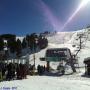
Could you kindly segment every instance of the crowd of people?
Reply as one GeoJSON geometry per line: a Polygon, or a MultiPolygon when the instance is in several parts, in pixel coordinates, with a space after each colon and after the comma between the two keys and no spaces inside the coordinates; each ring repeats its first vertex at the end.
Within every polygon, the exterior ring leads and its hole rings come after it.
{"type": "Polygon", "coordinates": [[[38,65],[37,68],[38,73],[39,75],[43,75],[46,70],[45,66],[38,65]]]}
{"type": "Polygon", "coordinates": [[[23,64],[19,63],[21,64],[15,63],[11,63],[7,64],[7,63],[0,62],[0,81],[5,80],[9,80],[7,81],[18,79],[18,80],[21,79],[26,79],[27,77],[27,75],[35,75],[35,69],[38,75],[43,75],[46,70],[45,66],[38,65],[36,70],[34,66],[35,65],[30,65],[29,68],[27,64],[23,64]]]}
{"type": "Polygon", "coordinates": [[[27,74],[28,74],[28,68],[26,64],[23,64],[19,63],[21,64],[15,63],[10,63],[8,64],[4,63],[0,63],[0,79],[3,80],[7,80],[20,79],[25,79],[27,74]]]}

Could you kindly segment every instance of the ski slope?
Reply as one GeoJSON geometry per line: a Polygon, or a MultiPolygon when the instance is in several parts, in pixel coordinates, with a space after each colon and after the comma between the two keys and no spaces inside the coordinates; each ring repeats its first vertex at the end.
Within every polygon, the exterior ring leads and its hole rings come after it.
{"type": "MultiPolygon", "coordinates": [[[[76,40],[77,38],[77,34],[84,34],[85,38],[82,38],[83,43],[83,47],[80,52],[79,52],[77,56],[79,64],[80,67],[84,67],[84,63],[83,62],[85,58],[90,57],[90,51],[89,53],[90,49],[90,33],[89,29],[83,29],[81,30],[69,32],[57,32],[56,34],[52,35],[49,36],[48,34],[47,38],[49,42],[48,47],[47,48],[42,50],[38,53],[35,54],[36,58],[36,67],[39,63],[41,65],[45,65],[46,63],[45,62],[41,62],[40,59],[40,57],[44,57],[45,55],[45,51],[49,48],[65,48],[63,47],[67,48],[66,47],[70,49],[72,53],[72,54],[76,54],[78,49],[78,46],[80,42],[80,40],[76,40]],[[74,48],[73,45],[76,45],[74,48]]],[[[33,65],[33,61],[32,61],[33,59],[33,55],[30,55],[30,61],[29,59],[30,63],[32,63],[33,65]]],[[[55,62],[52,66],[54,65],[55,68],[57,66],[57,62],[55,67],[55,62]]],[[[52,61],[51,63],[53,63],[52,61]]]]}
{"type": "MultiPolygon", "coordinates": [[[[64,76],[60,77],[46,76],[29,76],[28,79],[22,80],[9,81],[1,82],[0,84],[0,88],[8,88],[6,87],[10,88],[9,90],[83,90],[87,89],[85,90],[90,90],[90,79],[85,78],[78,76],[75,75],[71,76],[64,76]],[[12,87],[16,87],[13,89],[12,88],[12,87]]],[[[0,90],[4,90],[2,89],[0,89],[0,90]]]]}
{"type": "MultiPolygon", "coordinates": [[[[81,69],[77,70],[77,73],[71,75],[57,76],[52,76],[54,75],[49,76],[43,75],[45,76],[28,76],[27,79],[22,80],[6,81],[0,82],[0,90],[90,90],[90,78],[83,77],[85,70],[84,68],[79,68],[81,69]]],[[[86,41],[84,42],[84,46],[80,52],[78,54],[78,58],[79,64],[80,66],[84,66],[83,62],[85,57],[90,57],[90,31],[89,33],[88,29],[84,29],[82,30],[70,32],[59,32],[54,35],[49,36],[47,37],[49,42],[49,44],[47,48],[40,51],[41,52],[35,53],[36,61],[35,59],[36,63],[36,68],[38,64],[42,65],[46,65],[46,62],[44,61],[40,61],[40,57],[44,57],[45,55],[45,51],[49,48],[57,48],[66,47],[70,48],[71,52],[75,54],[77,49],[77,44],[79,44],[79,40],[76,40],[78,32],[79,33],[84,33],[87,37],[82,40],[86,41]],[[76,46],[74,47],[71,46],[74,44],[76,44],[76,46]]],[[[29,58],[30,64],[33,64],[33,54],[28,56],[30,57],[29,58]]],[[[53,63],[52,61],[51,66],[54,68],[56,68],[58,64],[59,63],[53,63]]]]}

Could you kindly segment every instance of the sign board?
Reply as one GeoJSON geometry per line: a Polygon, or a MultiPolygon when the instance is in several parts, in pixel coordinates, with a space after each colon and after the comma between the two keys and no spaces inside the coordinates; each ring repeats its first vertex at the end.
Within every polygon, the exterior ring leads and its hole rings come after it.
{"type": "Polygon", "coordinates": [[[71,59],[71,54],[70,49],[66,48],[51,48],[53,49],[48,49],[46,52],[46,56],[45,57],[46,61],[55,61],[53,62],[59,61],[63,61],[61,60],[65,61],[69,59],[71,59]]]}
{"type": "Polygon", "coordinates": [[[61,60],[65,61],[68,59],[65,57],[46,57],[46,61],[54,61],[52,62],[63,61],[61,60]]]}

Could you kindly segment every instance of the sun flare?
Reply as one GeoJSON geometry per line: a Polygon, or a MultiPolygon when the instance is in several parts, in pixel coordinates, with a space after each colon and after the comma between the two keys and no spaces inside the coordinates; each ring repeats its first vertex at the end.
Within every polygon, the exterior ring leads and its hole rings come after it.
{"type": "Polygon", "coordinates": [[[90,3],[90,0],[82,0],[81,5],[82,7],[88,4],[89,1],[90,3]]]}
{"type": "Polygon", "coordinates": [[[90,1],[90,0],[81,0],[81,3],[80,4],[75,11],[68,19],[61,29],[62,31],[68,24],[69,23],[74,19],[74,18],[80,10],[86,6],[90,1]]]}

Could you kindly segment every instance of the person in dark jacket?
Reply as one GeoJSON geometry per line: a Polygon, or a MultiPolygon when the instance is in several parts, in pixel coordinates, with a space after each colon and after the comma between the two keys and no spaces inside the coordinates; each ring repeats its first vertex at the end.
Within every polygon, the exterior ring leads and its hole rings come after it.
{"type": "Polygon", "coordinates": [[[37,69],[39,76],[41,72],[40,69],[40,65],[39,66],[38,64],[37,69]]]}
{"type": "Polygon", "coordinates": [[[21,62],[17,67],[17,71],[16,69],[17,75],[17,79],[22,79],[22,68],[23,70],[21,62]]]}
{"type": "Polygon", "coordinates": [[[11,63],[7,65],[7,73],[8,71],[6,78],[7,80],[11,80],[11,75],[12,71],[11,73],[12,68],[12,64],[11,63]]]}

